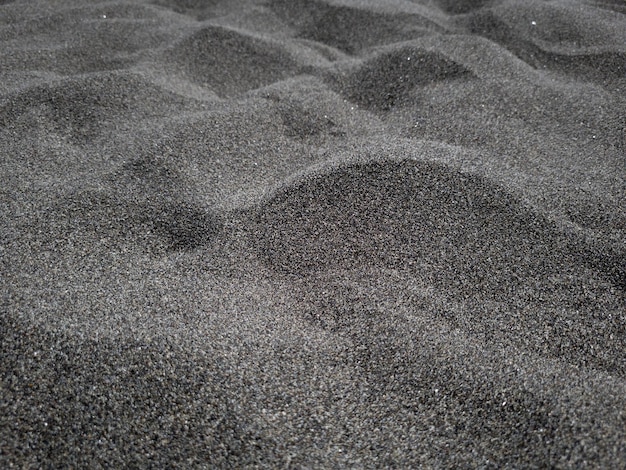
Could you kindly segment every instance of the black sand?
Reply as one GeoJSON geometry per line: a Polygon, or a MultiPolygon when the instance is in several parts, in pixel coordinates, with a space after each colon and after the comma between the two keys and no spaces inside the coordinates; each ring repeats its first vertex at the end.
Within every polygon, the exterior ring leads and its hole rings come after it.
{"type": "Polygon", "coordinates": [[[626,468],[626,8],[622,1],[392,0],[157,0],[152,2],[0,1],[0,468],[242,468],[460,468],[626,468]]]}

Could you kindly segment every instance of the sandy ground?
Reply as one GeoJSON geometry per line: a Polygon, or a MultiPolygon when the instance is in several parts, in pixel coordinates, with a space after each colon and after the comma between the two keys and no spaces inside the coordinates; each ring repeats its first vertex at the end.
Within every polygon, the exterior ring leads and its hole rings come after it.
{"type": "Polygon", "coordinates": [[[621,1],[401,0],[308,0],[4,1],[0,10],[0,466],[20,468],[625,468],[626,462],[626,8],[621,1]]]}

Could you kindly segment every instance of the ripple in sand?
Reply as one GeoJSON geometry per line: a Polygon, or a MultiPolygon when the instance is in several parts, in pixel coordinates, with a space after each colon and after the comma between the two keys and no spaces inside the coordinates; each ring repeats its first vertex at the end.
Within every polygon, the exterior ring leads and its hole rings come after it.
{"type": "Polygon", "coordinates": [[[393,49],[368,61],[357,71],[351,75],[344,90],[349,99],[370,110],[387,111],[408,101],[413,90],[419,87],[434,82],[453,79],[468,79],[474,76],[472,72],[460,64],[438,52],[425,51],[415,47],[407,45],[393,49]]]}
{"type": "Polygon", "coordinates": [[[444,28],[430,19],[423,16],[406,12],[393,13],[370,10],[353,6],[333,5],[328,2],[313,0],[274,0],[269,3],[270,9],[280,18],[294,29],[298,37],[321,43],[349,54],[357,54],[367,47],[409,40],[437,32],[442,32],[444,28]]]}
{"type": "Polygon", "coordinates": [[[187,78],[195,83],[207,86],[221,96],[234,96],[298,74],[298,65],[287,51],[276,44],[235,30],[217,26],[208,26],[196,32],[183,40],[167,53],[168,59],[177,65],[187,78]]]}

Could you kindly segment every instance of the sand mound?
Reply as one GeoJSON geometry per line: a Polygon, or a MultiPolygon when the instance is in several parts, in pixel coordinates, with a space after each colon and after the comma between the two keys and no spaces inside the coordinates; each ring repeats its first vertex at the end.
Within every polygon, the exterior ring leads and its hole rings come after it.
{"type": "Polygon", "coordinates": [[[385,5],[380,5],[379,11],[338,3],[313,0],[300,0],[296,1],[274,0],[269,4],[272,11],[294,29],[295,36],[324,44],[348,54],[358,54],[364,48],[408,40],[425,35],[441,32],[445,29],[432,19],[409,11],[385,11],[385,5]]]}
{"type": "Polygon", "coordinates": [[[213,26],[204,28],[185,39],[168,53],[168,59],[177,65],[178,69],[185,72],[187,78],[194,82],[208,87],[221,96],[232,96],[284,79],[297,73],[297,63],[289,56],[288,52],[276,45],[234,30],[213,26]]]}
{"type": "Polygon", "coordinates": [[[120,73],[99,73],[86,76],[63,80],[54,85],[38,85],[7,97],[0,106],[0,129],[26,127],[30,130],[34,126],[42,126],[41,132],[53,133],[66,137],[71,144],[88,144],[99,137],[107,127],[110,133],[128,123],[143,119],[158,119],[167,115],[173,108],[181,112],[188,110],[199,109],[198,103],[166,91],[134,74],[120,73]]]}
{"type": "MultiPolygon", "coordinates": [[[[407,160],[403,162],[375,162],[338,169],[328,175],[313,177],[295,186],[284,189],[265,206],[259,217],[258,224],[265,228],[263,251],[274,266],[296,272],[333,267],[337,263],[390,263],[402,266],[421,259],[434,264],[454,264],[449,268],[456,271],[465,263],[483,264],[498,253],[515,251],[529,255],[529,244],[540,245],[540,230],[550,232],[544,221],[525,210],[509,195],[483,179],[426,163],[407,160]]],[[[512,257],[505,262],[511,266],[519,265],[512,257]]],[[[503,268],[494,259],[491,269],[503,268]]]]}

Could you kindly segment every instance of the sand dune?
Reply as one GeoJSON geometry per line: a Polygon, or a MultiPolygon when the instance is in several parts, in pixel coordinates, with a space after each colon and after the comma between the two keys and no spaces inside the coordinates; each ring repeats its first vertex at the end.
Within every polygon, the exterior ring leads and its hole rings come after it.
{"type": "Polygon", "coordinates": [[[626,464],[626,9],[617,1],[286,0],[98,2],[0,1],[0,366],[0,467],[433,468],[622,468],[626,464]]]}

